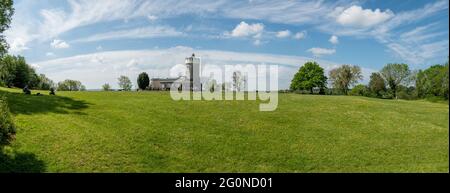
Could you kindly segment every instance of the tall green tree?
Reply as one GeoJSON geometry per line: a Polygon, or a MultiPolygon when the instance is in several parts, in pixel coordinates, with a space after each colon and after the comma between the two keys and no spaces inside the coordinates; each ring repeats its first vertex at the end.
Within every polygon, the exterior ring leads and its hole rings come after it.
{"type": "Polygon", "coordinates": [[[444,98],[448,100],[449,98],[449,80],[450,82],[449,75],[449,65],[448,60],[447,62],[444,66],[443,72],[444,70],[444,75],[442,87],[442,90],[444,98]]]}
{"type": "Polygon", "coordinates": [[[391,90],[392,90],[394,98],[397,98],[397,93],[400,85],[407,86],[407,84],[409,84],[411,72],[407,64],[398,64],[394,63],[392,64],[388,64],[381,69],[381,74],[384,79],[391,90]]]}
{"type": "Polygon", "coordinates": [[[444,65],[434,65],[425,70],[421,70],[417,73],[416,82],[416,86],[419,97],[436,96],[442,97],[448,100],[448,84],[449,78],[448,73],[448,62],[444,65]]]}
{"type": "Polygon", "coordinates": [[[58,83],[57,91],[81,91],[85,90],[85,87],[80,81],[67,79],[67,80],[62,81],[58,83]]]}
{"type": "Polygon", "coordinates": [[[120,76],[118,79],[118,83],[119,87],[123,89],[125,91],[131,91],[132,87],[132,83],[128,77],[126,76],[120,76]]]}
{"type": "Polygon", "coordinates": [[[16,70],[17,58],[13,56],[9,55],[5,55],[4,57],[0,59],[0,80],[4,86],[10,87],[14,86],[13,83],[14,80],[16,76],[16,70]]]}
{"type": "Polygon", "coordinates": [[[50,79],[45,76],[44,74],[40,74],[40,75],[36,77],[38,77],[37,86],[36,88],[40,90],[49,90],[55,86],[54,82],[50,79]]]}
{"type": "Polygon", "coordinates": [[[321,67],[315,62],[308,62],[303,65],[295,75],[291,82],[290,89],[293,90],[307,90],[311,92],[312,93],[313,92],[313,88],[318,87],[323,92],[326,87],[327,78],[324,74],[324,69],[321,67]]]}
{"type": "Polygon", "coordinates": [[[9,87],[15,86],[16,87],[22,88],[26,86],[32,86],[29,84],[33,81],[35,82],[37,78],[35,71],[31,66],[27,64],[25,58],[21,56],[17,56],[5,55],[0,61],[0,80],[5,85],[9,87]]]}
{"type": "Polygon", "coordinates": [[[137,81],[139,89],[143,90],[147,89],[150,83],[150,80],[148,74],[145,72],[141,72],[143,73],[139,74],[137,81]]]}
{"type": "Polygon", "coordinates": [[[349,88],[355,84],[363,78],[362,74],[361,69],[359,66],[353,65],[355,66],[347,65],[341,65],[343,66],[331,70],[329,74],[330,80],[334,88],[336,88],[342,90],[344,94],[348,95],[349,88]]]}
{"type": "Polygon", "coordinates": [[[14,13],[13,2],[13,0],[0,0],[0,57],[3,57],[7,52],[9,46],[8,45],[5,39],[4,35],[4,31],[6,31],[10,26],[11,20],[14,13]]]}
{"type": "Polygon", "coordinates": [[[369,88],[369,90],[372,96],[377,97],[381,97],[384,91],[385,93],[386,89],[386,85],[384,80],[380,73],[372,73],[370,77],[370,81],[368,86],[369,88]]]}

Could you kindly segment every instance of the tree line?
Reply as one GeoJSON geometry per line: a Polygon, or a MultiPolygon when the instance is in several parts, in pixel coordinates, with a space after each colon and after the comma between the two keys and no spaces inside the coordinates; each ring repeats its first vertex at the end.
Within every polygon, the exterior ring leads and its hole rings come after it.
{"type": "Polygon", "coordinates": [[[308,62],[304,64],[294,76],[291,82],[290,91],[300,93],[311,93],[335,95],[349,95],[362,96],[391,99],[408,99],[431,98],[439,98],[449,100],[449,66],[448,61],[444,64],[440,64],[434,65],[424,70],[411,71],[407,64],[399,63],[393,63],[385,65],[379,72],[375,72],[371,74],[369,83],[366,85],[357,83],[363,79],[361,68],[355,65],[343,65],[330,71],[327,78],[323,69],[315,62],[308,62]],[[331,88],[326,87],[330,82],[331,88]]]}
{"type": "Polygon", "coordinates": [[[55,89],[61,91],[80,91],[85,90],[85,87],[80,81],[67,79],[68,80],[61,81],[56,84],[44,74],[37,74],[34,68],[26,62],[25,58],[21,56],[16,56],[5,54],[0,60],[0,86],[11,88],[12,87],[21,88],[25,88],[40,90],[48,90],[55,89]]]}

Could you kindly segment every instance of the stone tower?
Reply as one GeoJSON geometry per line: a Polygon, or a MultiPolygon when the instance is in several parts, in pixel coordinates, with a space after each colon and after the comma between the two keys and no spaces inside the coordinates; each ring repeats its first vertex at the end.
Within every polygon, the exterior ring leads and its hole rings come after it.
{"type": "Polygon", "coordinates": [[[193,55],[190,57],[185,58],[185,64],[187,69],[186,76],[189,80],[188,80],[190,83],[190,90],[194,91],[199,90],[201,89],[200,78],[200,58],[195,57],[195,54],[191,54],[193,55]]]}

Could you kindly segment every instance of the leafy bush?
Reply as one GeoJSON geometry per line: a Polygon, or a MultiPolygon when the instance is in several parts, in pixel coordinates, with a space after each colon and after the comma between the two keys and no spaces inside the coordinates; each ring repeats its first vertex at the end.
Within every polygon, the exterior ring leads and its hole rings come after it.
{"type": "Polygon", "coordinates": [[[3,145],[7,144],[12,140],[15,133],[15,126],[12,119],[9,109],[7,105],[6,97],[0,97],[0,145],[3,145]]]}
{"type": "Polygon", "coordinates": [[[358,84],[360,85],[356,85],[350,92],[349,95],[356,96],[369,96],[369,90],[365,85],[361,84],[358,84]]]}
{"type": "Polygon", "coordinates": [[[399,99],[412,100],[418,99],[418,93],[416,88],[412,86],[410,87],[400,86],[398,90],[398,91],[397,95],[399,99]]]}

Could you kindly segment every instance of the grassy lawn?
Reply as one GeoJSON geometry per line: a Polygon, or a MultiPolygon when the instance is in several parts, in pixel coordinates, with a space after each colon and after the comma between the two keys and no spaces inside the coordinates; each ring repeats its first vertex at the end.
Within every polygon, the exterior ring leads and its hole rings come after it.
{"type": "Polygon", "coordinates": [[[18,90],[0,88],[0,95],[6,95],[18,129],[15,142],[0,153],[0,171],[65,172],[449,172],[449,104],[420,101],[389,100],[344,96],[319,96],[288,94],[280,94],[278,110],[271,112],[259,112],[259,101],[173,101],[168,92],[57,92],[57,96],[25,96],[18,90]]]}

